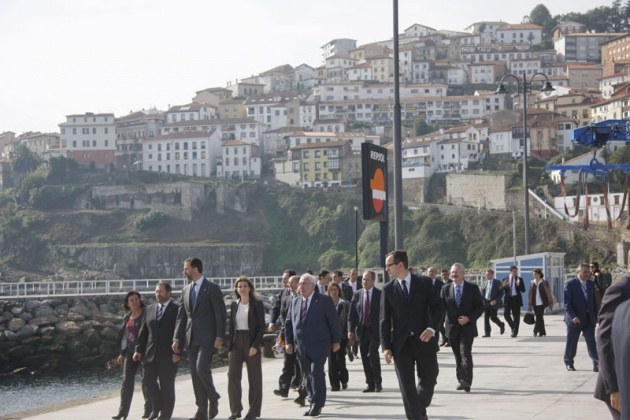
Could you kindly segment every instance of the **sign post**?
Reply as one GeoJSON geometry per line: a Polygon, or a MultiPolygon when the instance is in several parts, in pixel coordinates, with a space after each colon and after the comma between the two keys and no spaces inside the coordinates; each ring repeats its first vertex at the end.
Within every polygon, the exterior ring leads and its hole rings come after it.
{"type": "Polygon", "coordinates": [[[388,248],[388,223],[387,162],[388,158],[387,149],[370,143],[362,143],[361,155],[362,159],[363,209],[363,220],[376,220],[380,222],[380,261],[381,267],[384,267],[384,263],[388,248]]]}

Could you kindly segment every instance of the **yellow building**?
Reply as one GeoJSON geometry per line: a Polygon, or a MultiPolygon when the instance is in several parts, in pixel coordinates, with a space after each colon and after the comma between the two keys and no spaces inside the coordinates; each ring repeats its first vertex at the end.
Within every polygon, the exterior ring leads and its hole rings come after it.
{"type": "Polygon", "coordinates": [[[350,141],[346,140],[339,141],[331,141],[315,143],[308,143],[297,145],[291,149],[291,160],[293,161],[294,171],[299,171],[300,175],[299,185],[305,188],[317,187],[340,186],[344,179],[343,175],[344,161],[351,158],[352,154],[350,141]]]}

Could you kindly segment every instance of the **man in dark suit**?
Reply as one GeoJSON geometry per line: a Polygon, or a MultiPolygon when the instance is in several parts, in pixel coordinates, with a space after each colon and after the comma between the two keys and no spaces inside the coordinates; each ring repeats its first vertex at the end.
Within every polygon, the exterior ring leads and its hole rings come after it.
{"type": "Polygon", "coordinates": [[[348,325],[348,341],[358,341],[367,386],[362,392],[380,392],[382,389],[382,380],[379,350],[380,340],[379,322],[380,318],[380,305],[381,291],[374,287],[376,275],[374,271],[366,270],[363,275],[363,288],[358,290],[354,295],[351,304],[348,325]]]}
{"type": "Polygon", "coordinates": [[[198,408],[193,420],[214,419],[218,414],[218,400],[220,396],[215,389],[212,376],[211,364],[214,351],[221,347],[225,331],[227,315],[222,291],[219,286],[209,281],[202,275],[203,267],[201,260],[195,257],[186,259],[184,266],[184,275],[191,283],[184,287],[178,313],[172,348],[175,353],[179,353],[185,344],[188,351],[192,382],[195,395],[195,401],[198,408]]]}
{"type": "Polygon", "coordinates": [[[390,364],[393,358],[406,413],[408,419],[427,419],[426,408],[430,405],[439,370],[437,360],[438,343],[434,338],[442,320],[444,308],[439,295],[433,293],[431,281],[428,277],[414,275],[409,272],[408,257],[406,251],[396,250],[387,255],[385,262],[391,280],[383,286],[381,297],[380,332],[382,349],[386,363],[390,364]],[[415,368],[420,381],[416,388],[414,372],[415,368]]]}
{"type": "Polygon", "coordinates": [[[271,319],[267,329],[271,332],[274,332],[276,324],[280,319],[281,305],[283,301],[286,297],[291,295],[291,291],[288,286],[288,282],[291,276],[295,276],[297,274],[293,269],[288,269],[283,272],[282,277],[284,288],[278,292],[277,296],[271,311],[271,319]]]}
{"type": "MultiPolygon", "coordinates": [[[[344,281],[344,285],[352,290],[352,295],[362,288],[362,278],[358,276],[358,270],[354,268],[349,270],[349,275],[348,280],[344,281]]],[[[347,355],[350,362],[354,361],[354,358],[358,356],[358,347],[359,345],[358,340],[355,340],[353,344],[348,348],[347,355]]]]}
{"type": "Polygon", "coordinates": [[[157,302],[147,307],[145,317],[140,329],[133,358],[135,362],[142,359],[144,372],[143,381],[150,394],[153,406],[149,419],[167,420],[171,418],[175,402],[175,381],[180,355],[174,353],[171,346],[177,318],[178,309],[176,304],[171,301],[171,284],[162,281],[156,286],[155,293],[157,302]]]}
{"type": "Polygon", "coordinates": [[[463,264],[457,263],[451,267],[452,283],[444,286],[441,295],[446,309],[446,331],[456,362],[456,375],[459,383],[456,389],[470,392],[473,376],[473,370],[472,347],[474,339],[478,334],[477,327],[477,320],[483,312],[483,302],[481,294],[477,285],[464,280],[465,273],[463,264]]]}
{"type": "Polygon", "coordinates": [[[503,279],[504,299],[504,317],[511,329],[511,337],[513,338],[517,337],[519,331],[521,306],[523,306],[522,293],[525,292],[525,285],[523,279],[517,275],[518,273],[518,268],[514,265],[510,267],[510,274],[503,279]]]}
{"type": "Polygon", "coordinates": [[[619,403],[618,410],[620,411],[622,420],[630,420],[630,353],[628,350],[630,347],[630,336],[628,326],[630,323],[630,301],[625,301],[619,305],[615,311],[613,318],[612,333],[613,351],[615,356],[614,361],[614,366],[617,373],[617,380],[619,392],[619,403]]]}
{"type": "Polygon", "coordinates": [[[303,415],[308,416],[319,416],[326,400],[326,383],[324,365],[330,353],[338,351],[340,347],[341,329],[339,318],[332,300],[328,295],[321,293],[315,293],[316,282],[315,277],[309,274],[302,274],[297,287],[302,298],[293,299],[286,320],[286,352],[292,354],[295,350],[301,368],[306,390],[311,402],[310,408],[303,415]]]}
{"type": "MultiPolygon", "coordinates": [[[[287,399],[290,386],[300,387],[301,383],[301,373],[297,359],[296,353],[288,354],[285,350],[284,355],[284,362],[282,372],[279,378],[279,385],[278,389],[274,390],[274,394],[287,399]]],[[[288,279],[288,284],[291,294],[283,299],[280,311],[280,315],[281,327],[279,332],[279,336],[286,344],[286,319],[292,300],[298,298],[297,288],[300,276],[293,275],[288,279]]],[[[300,389],[301,395],[303,398],[302,392],[306,392],[300,389]]]]}
{"type": "Polygon", "coordinates": [[[597,305],[596,301],[594,283],[588,280],[590,273],[589,264],[582,263],[580,266],[577,276],[565,283],[564,290],[565,321],[567,328],[567,337],[564,358],[565,366],[568,371],[575,371],[574,362],[574,358],[576,354],[578,341],[581,333],[583,334],[587,345],[588,353],[592,360],[593,364],[593,370],[597,373],[599,364],[595,339],[595,329],[597,318],[597,305]]]}
{"type": "Polygon", "coordinates": [[[327,269],[322,269],[319,274],[318,277],[316,288],[316,292],[320,293],[325,294],[328,288],[328,284],[330,283],[331,277],[330,273],[327,269]]]}
{"type": "Polygon", "coordinates": [[[337,284],[338,284],[342,291],[343,295],[343,299],[348,302],[351,302],[354,293],[352,287],[347,285],[343,281],[343,272],[340,270],[333,270],[332,281],[337,284]]]}
{"type": "Polygon", "coordinates": [[[484,308],[484,333],[483,337],[490,337],[491,333],[490,319],[500,328],[500,334],[503,335],[505,330],[505,323],[501,322],[497,315],[498,309],[502,307],[504,290],[501,281],[494,278],[494,272],[491,268],[486,271],[487,282],[485,282],[481,293],[483,298],[484,308]]]}
{"type": "Polygon", "coordinates": [[[596,342],[599,364],[599,372],[594,393],[595,398],[599,399],[605,402],[609,409],[613,418],[620,419],[619,404],[619,388],[617,378],[617,374],[614,366],[615,360],[615,354],[611,337],[613,318],[617,307],[624,302],[630,299],[630,273],[626,273],[621,280],[615,282],[607,288],[602,300],[602,303],[598,318],[599,327],[597,329],[597,337],[596,342]]]}
{"type": "MultiPolygon", "coordinates": [[[[442,336],[442,341],[440,344],[441,347],[450,347],[446,333],[444,324],[445,322],[445,312],[440,327],[440,333],[442,336]]],[[[453,281],[449,278],[450,274],[449,270],[445,269],[444,268],[441,272],[441,278],[443,285],[451,283],[453,281]]],[[[438,293],[441,293],[441,289],[440,292],[438,293]]]]}

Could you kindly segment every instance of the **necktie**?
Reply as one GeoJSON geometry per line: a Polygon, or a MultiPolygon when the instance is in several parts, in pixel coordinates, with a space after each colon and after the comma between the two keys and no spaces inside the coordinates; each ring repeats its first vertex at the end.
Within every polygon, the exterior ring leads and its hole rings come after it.
{"type": "Polygon", "coordinates": [[[158,323],[161,319],[163,314],[164,309],[164,305],[158,304],[157,318],[158,323]]]}
{"type": "Polygon", "coordinates": [[[190,310],[193,311],[195,307],[196,299],[197,295],[196,288],[196,283],[193,283],[191,288],[190,297],[190,310]]]}
{"type": "Polygon", "coordinates": [[[370,300],[369,291],[366,291],[366,297],[364,315],[364,326],[369,327],[371,326],[370,313],[370,300]]]}
{"type": "Polygon", "coordinates": [[[406,280],[403,279],[401,283],[402,283],[403,292],[405,299],[408,299],[409,295],[409,292],[407,287],[406,280]]]}
{"type": "Polygon", "coordinates": [[[580,281],[581,285],[585,299],[588,301],[587,289],[586,284],[586,280],[585,282],[581,282],[580,281]]]}
{"type": "Polygon", "coordinates": [[[513,276],[511,279],[511,296],[515,296],[516,294],[515,284],[515,280],[513,276]]]}
{"type": "Polygon", "coordinates": [[[486,300],[490,301],[491,299],[491,298],[492,280],[489,280],[488,283],[486,290],[486,300]]]}
{"type": "Polygon", "coordinates": [[[301,306],[300,321],[301,324],[304,324],[305,322],[307,311],[307,299],[303,299],[302,302],[301,306]]]}
{"type": "Polygon", "coordinates": [[[456,286],[456,290],[455,297],[457,306],[459,307],[461,302],[462,293],[461,289],[461,285],[457,285],[459,286],[456,286]]]}

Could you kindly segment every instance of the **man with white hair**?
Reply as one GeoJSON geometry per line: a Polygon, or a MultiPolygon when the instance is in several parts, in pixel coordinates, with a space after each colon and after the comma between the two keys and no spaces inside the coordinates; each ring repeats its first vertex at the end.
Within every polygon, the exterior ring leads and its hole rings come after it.
{"type": "Polygon", "coordinates": [[[326,400],[326,383],[324,365],[329,354],[340,349],[341,327],[338,315],[332,300],[328,295],[321,293],[314,293],[317,281],[313,275],[303,274],[298,283],[298,288],[301,298],[293,299],[287,315],[285,327],[286,341],[286,352],[291,355],[295,350],[303,375],[303,382],[311,402],[310,408],[303,414],[306,416],[319,416],[326,400]]]}

